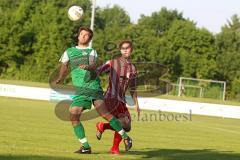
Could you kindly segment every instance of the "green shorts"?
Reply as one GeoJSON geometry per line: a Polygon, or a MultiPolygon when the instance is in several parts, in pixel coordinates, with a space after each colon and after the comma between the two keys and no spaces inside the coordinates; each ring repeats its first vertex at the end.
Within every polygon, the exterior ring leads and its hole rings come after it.
{"type": "Polygon", "coordinates": [[[103,95],[102,97],[92,98],[94,97],[79,96],[74,96],[73,98],[73,102],[71,103],[70,108],[75,107],[81,107],[85,110],[86,109],[91,109],[91,107],[93,103],[93,101],[98,99],[103,100],[103,95]]]}

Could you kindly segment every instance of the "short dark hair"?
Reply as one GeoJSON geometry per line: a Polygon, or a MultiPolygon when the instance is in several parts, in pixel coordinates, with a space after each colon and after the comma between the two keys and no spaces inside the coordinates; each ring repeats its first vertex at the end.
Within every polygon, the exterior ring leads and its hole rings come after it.
{"type": "Polygon", "coordinates": [[[133,46],[132,41],[128,40],[124,40],[120,42],[119,45],[119,49],[121,49],[122,45],[126,43],[129,44],[129,45],[131,49],[131,52],[133,50],[133,46]]]}
{"type": "Polygon", "coordinates": [[[93,32],[90,28],[86,27],[80,27],[78,31],[77,37],[78,37],[81,31],[84,30],[88,32],[89,32],[89,41],[91,41],[93,36],[93,32]]]}

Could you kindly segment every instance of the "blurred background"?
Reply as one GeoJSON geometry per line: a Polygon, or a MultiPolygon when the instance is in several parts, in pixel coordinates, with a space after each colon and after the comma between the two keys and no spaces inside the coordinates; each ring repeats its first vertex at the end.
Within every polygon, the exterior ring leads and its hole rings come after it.
{"type": "MultiPolygon", "coordinates": [[[[155,6],[159,9],[150,13],[144,7],[142,1],[139,1],[139,5],[135,1],[135,10],[139,12],[145,11],[146,15],[143,13],[136,18],[132,19],[129,14],[132,11],[125,11],[134,2],[125,3],[122,1],[107,1],[97,1],[97,5],[95,18],[93,46],[98,52],[100,60],[104,61],[111,58],[111,54],[106,53],[104,46],[109,42],[117,43],[123,39],[131,39],[134,44],[134,52],[132,56],[133,62],[152,62],[161,64],[168,68],[168,72],[156,78],[158,82],[159,77],[169,84],[164,83],[161,87],[165,95],[205,98],[209,98],[223,100],[240,101],[240,18],[237,12],[233,14],[226,19],[222,17],[224,22],[219,30],[211,31],[186,15],[190,15],[188,10],[184,13],[183,9],[172,9],[171,2],[169,2],[170,8],[158,6],[159,1],[155,6]],[[192,78],[198,80],[183,80],[180,85],[180,77],[192,78]],[[215,83],[209,80],[219,81],[223,83],[215,83]],[[180,93],[184,88],[184,94],[180,93]]],[[[28,81],[35,82],[48,82],[49,76],[57,66],[59,58],[67,47],[75,46],[75,36],[79,26],[90,26],[91,14],[91,1],[87,0],[53,0],[49,1],[45,0],[5,0],[0,2],[0,77],[2,82],[6,80],[28,81]],[[68,19],[66,12],[68,8],[73,5],[80,5],[84,10],[84,15],[81,21],[73,22],[68,19]]],[[[205,17],[218,14],[221,20],[221,14],[220,10],[212,8],[212,13],[201,10],[205,17]]],[[[179,2],[174,5],[184,6],[184,3],[179,2]]],[[[216,19],[212,19],[213,24],[216,19]]],[[[154,84],[144,84],[147,85],[156,85],[154,84]]],[[[209,10],[210,6],[205,9],[209,10]]]]}

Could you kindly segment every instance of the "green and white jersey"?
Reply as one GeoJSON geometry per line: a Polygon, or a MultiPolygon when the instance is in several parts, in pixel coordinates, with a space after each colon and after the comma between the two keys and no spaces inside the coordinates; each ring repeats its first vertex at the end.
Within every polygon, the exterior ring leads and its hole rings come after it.
{"type": "Polygon", "coordinates": [[[83,64],[88,65],[95,63],[97,59],[97,55],[96,50],[90,47],[85,48],[81,48],[77,46],[76,47],[72,47],[67,49],[63,54],[59,61],[63,63],[68,63],[70,67],[71,71],[71,74],[72,82],[77,91],[77,95],[83,95],[94,98],[94,100],[96,95],[97,97],[100,91],[102,95],[102,89],[100,84],[100,80],[96,75],[95,71],[90,71],[82,69],[79,66],[83,64]]]}
{"type": "Polygon", "coordinates": [[[71,64],[74,65],[70,67],[80,66],[78,65],[83,64],[93,64],[97,59],[97,53],[94,49],[89,47],[85,48],[83,48],[76,46],[77,47],[72,47],[67,49],[63,54],[59,61],[63,63],[68,63],[70,61],[70,66],[71,64]],[[71,63],[71,62],[75,61],[75,63],[71,63]]]}

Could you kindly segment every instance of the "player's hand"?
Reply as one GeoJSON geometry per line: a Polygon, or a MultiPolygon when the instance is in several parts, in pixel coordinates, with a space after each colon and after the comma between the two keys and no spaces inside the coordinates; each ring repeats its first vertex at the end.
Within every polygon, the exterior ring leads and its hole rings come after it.
{"type": "Polygon", "coordinates": [[[88,69],[89,65],[79,65],[80,68],[86,70],[88,69]]]}
{"type": "Polygon", "coordinates": [[[54,83],[55,84],[59,84],[61,82],[61,78],[60,80],[59,78],[55,80],[54,83]]]}
{"type": "Polygon", "coordinates": [[[138,121],[140,117],[140,109],[138,105],[136,105],[135,109],[137,113],[138,121]]]}

